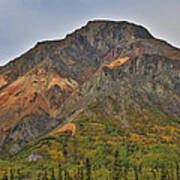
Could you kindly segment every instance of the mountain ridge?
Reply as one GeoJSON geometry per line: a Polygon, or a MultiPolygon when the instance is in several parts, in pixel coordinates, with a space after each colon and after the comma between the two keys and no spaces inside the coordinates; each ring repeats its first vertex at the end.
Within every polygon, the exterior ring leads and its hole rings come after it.
{"type": "MultiPolygon", "coordinates": [[[[15,61],[23,56],[28,52],[35,48],[39,45],[49,43],[53,43],[55,42],[60,43],[64,41],[67,37],[72,35],[76,32],[77,32],[82,29],[88,25],[92,23],[122,23],[129,24],[141,27],[147,31],[148,31],[144,26],[139,24],[138,26],[136,23],[127,21],[121,21],[105,20],[107,19],[103,20],[104,19],[100,20],[96,19],[94,20],[90,20],[86,23],[88,24],[83,25],[82,27],[78,28],[65,36],[64,38],[56,40],[55,39],[53,40],[44,40],[36,42],[34,46],[32,47],[27,51],[23,53],[19,56],[8,62],[7,63],[7,64],[0,66],[0,70],[1,69],[14,61],[15,61]]],[[[172,45],[167,41],[164,40],[160,38],[160,39],[155,38],[159,41],[163,41],[162,42],[167,44],[173,48],[177,49],[178,50],[180,49],[179,47],[172,45]]],[[[154,38],[154,36],[149,32],[148,33],[154,38]]]]}
{"type": "MultiPolygon", "coordinates": [[[[118,92],[124,92],[122,98],[126,101],[126,91],[128,101],[133,105],[143,107],[134,101],[139,93],[142,100],[140,103],[145,104],[149,107],[159,108],[159,111],[163,113],[163,108],[167,109],[168,113],[175,118],[177,123],[180,116],[178,108],[179,106],[179,94],[180,82],[179,78],[180,50],[171,46],[166,42],[155,39],[145,28],[125,21],[121,22],[105,21],[99,21],[90,21],[83,27],[66,36],[64,39],[55,41],[46,41],[38,43],[31,49],[20,57],[0,68],[0,99],[1,107],[0,111],[1,117],[1,145],[7,147],[7,152],[16,152],[34,139],[43,135],[65,122],[73,120],[86,109],[87,105],[100,101],[103,105],[103,99],[108,102],[107,96],[114,97],[115,101],[119,99],[118,92]],[[130,59],[117,66],[117,59],[127,58],[130,59]],[[144,85],[144,89],[138,89],[143,85],[144,85]],[[122,82],[118,80],[122,77],[122,82]],[[17,147],[17,143],[20,148],[12,148],[17,147]],[[167,96],[170,92],[171,97],[167,96]],[[108,93],[105,96],[104,92],[108,93]],[[133,93],[136,94],[134,98],[133,93]]],[[[110,110],[110,117],[123,115],[110,110]]],[[[119,100],[116,104],[119,108],[123,109],[119,100]]],[[[121,121],[125,124],[132,124],[121,118],[121,121]]],[[[103,109],[104,113],[109,110],[103,109]]],[[[131,128],[136,128],[133,124],[131,128]]]]}

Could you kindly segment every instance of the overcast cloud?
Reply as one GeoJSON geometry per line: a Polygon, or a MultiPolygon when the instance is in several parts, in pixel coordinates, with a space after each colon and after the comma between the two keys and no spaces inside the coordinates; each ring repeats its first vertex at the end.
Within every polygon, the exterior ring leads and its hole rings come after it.
{"type": "Polygon", "coordinates": [[[176,46],[180,47],[180,25],[179,21],[180,17],[180,0],[153,0],[149,1],[143,0],[0,0],[0,65],[2,65],[13,59],[26,51],[35,45],[37,41],[63,38],[65,35],[86,24],[88,20],[99,19],[122,20],[126,20],[143,25],[150,30],[151,33],[158,38],[163,39],[176,46]]]}

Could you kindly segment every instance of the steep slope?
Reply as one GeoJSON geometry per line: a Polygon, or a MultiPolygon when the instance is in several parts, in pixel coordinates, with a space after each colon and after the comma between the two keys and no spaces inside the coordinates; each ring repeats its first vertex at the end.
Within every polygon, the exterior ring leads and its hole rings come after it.
{"type": "MultiPolygon", "coordinates": [[[[85,26],[69,35],[63,40],[38,43],[35,47],[21,57],[11,62],[4,67],[0,68],[0,116],[1,140],[2,150],[13,153],[18,151],[22,147],[34,139],[43,135],[55,128],[59,128],[63,124],[73,120],[81,113],[85,111],[86,107],[90,104],[98,102],[107,105],[101,110],[111,117],[118,117],[125,128],[136,129],[136,122],[128,120],[127,109],[134,107],[138,112],[145,107],[149,109],[153,108],[165,116],[169,116],[170,118],[167,124],[171,124],[172,121],[178,124],[180,115],[179,109],[180,103],[179,91],[180,85],[180,51],[163,41],[155,39],[145,28],[126,22],[96,21],[91,21],[85,26]],[[112,110],[111,105],[115,98],[116,110],[112,110]]],[[[141,122],[145,123],[146,119],[141,122]]]]}
{"type": "MultiPolygon", "coordinates": [[[[106,97],[111,96],[118,102],[117,106],[119,113],[123,114],[122,113],[122,109],[125,104],[129,106],[135,107],[141,111],[145,106],[154,108],[166,114],[171,114],[174,118],[179,119],[180,117],[180,95],[179,91],[180,83],[179,78],[180,60],[172,60],[165,57],[160,56],[156,55],[144,55],[130,59],[127,57],[120,59],[116,60],[108,65],[105,65],[100,68],[99,72],[94,75],[87,83],[85,83],[69,98],[67,100],[60,109],[58,114],[56,118],[63,118],[68,121],[75,114],[82,111],[88,104],[93,103],[97,101],[101,101],[103,102],[106,97]]],[[[108,109],[104,109],[104,112],[108,111],[108,109]]],[[[115,115],[110,111],[109,114],[115,115]]]]}

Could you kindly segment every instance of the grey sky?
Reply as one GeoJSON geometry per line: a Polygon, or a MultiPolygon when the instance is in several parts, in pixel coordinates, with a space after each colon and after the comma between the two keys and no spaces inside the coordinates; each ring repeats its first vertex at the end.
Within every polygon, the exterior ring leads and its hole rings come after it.
{"type": "Polygon", "coordinates": [[[179,21],[180,17],[180,0],[104,0],[0,0],[0,65],[2,65],[13,59],[26,51],[35,45],[37,41],[53,39],[61,39],[67,34],[86,24],[88,20],[99,19],[122,20],[126,20],[143,25],[156,37],[163,39],[176,46],[180,47],[180,33],[179,35],[180,25],[179,21]]]}

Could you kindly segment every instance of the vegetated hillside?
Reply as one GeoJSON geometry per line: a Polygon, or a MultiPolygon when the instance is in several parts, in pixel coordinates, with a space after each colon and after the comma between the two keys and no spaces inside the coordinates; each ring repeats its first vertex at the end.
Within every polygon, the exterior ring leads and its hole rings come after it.
{"type": "Polygon", "coordinates": [[[110,107],[110,111],[116,114],[119,108],[116,100],[111,97],[107,97],[103,101],[99,101],[89,104],[73,121],[70,125],[76,126],[76,130],[75,135],[72,136],[72,132],[59,132],[55,131],[46,136],[45,136],[30,144],[17,153],[11,156],[11,162],[5,161],[0,161],[0,167],[2,174],[12,171],[16,178],[21,177],[24,179],[35,179],[39,177],[43,179],[46,173],[48,178],[52,179],[52,171],[57,179],[85,179],[90,176],[93,180],[116,179],[133,179],[138,177],[138,179],[160,179],[164,177],[164,179],[178,179],[179,175],[179,168],[178,170],[180,160],[179,151],[180,145],[178,137],[180,133],[180,126],[170,117],[163,114],[157,110],[152,108],[144,107],[144,111],[140,111],[133,107],[124,109],[127,113],[125,121],[121,121],[119,117],[109,115],[104,110],[110,107]],[[44,160],[39,160],[35,162],[28,162],[26,159],[33,153],[41,156],[44,160]],[[126,121],[131,122],[129,125],[126,121]],[[89,162],[87,167],[87,159],[89,162]],[[173,122],[169,123],[170,119],[173,122]],[[146,125],[144,123],[146,119],[146,125]]]}
{"type": "MultiPolygon", "coordinates": [[[[21,57],[11,62],[0,69],[0,129],[1,154],[3,158],[8,157],[13,159],[18,167],[27,166],[25,159],[33,152],[41,154],[44,159],[43,165],[39,162],[30,165],[36,176],[45,167],[49,173],[51,167],[59,170],[59,164],[66,164],[61,169],[69,172],[73,177],[75,171],[84,167],[87,159],[92,163],[93,175],[94,179],[114,178],[116,166],[112,164],[121,163],[123,176],[130,176],[154,177],[154,169],[157,165],[156,175],[160,177],[164,175],[178,177],[178,170],[180,134],[180,50],[171,46],[165,42],[154,38],[145,28],[126,22],[98,21],[91,21],[85,26],[69,35],[63,40],[38,43],[35,47],[21,57]],[[138,166],[144,166],[143,173],[135,171],[138,166]],[[72,135],[64,133],[64,130],[73,130],[72,135]],[[71,124],[64,127],[61,126],[72,121],[75,125],[71,124]],[[171,168],[174,173],[163,173],[171,168]],[[118,158],[120,162],[113,162],[118,158]],[[152,173],[147,169],[151,167],[152,173]]],[[[28,169],[24,168],[23,172],[28,174],[28,169]]],[[[8,167],[13,165],[3,161],[8,167]]]]}

